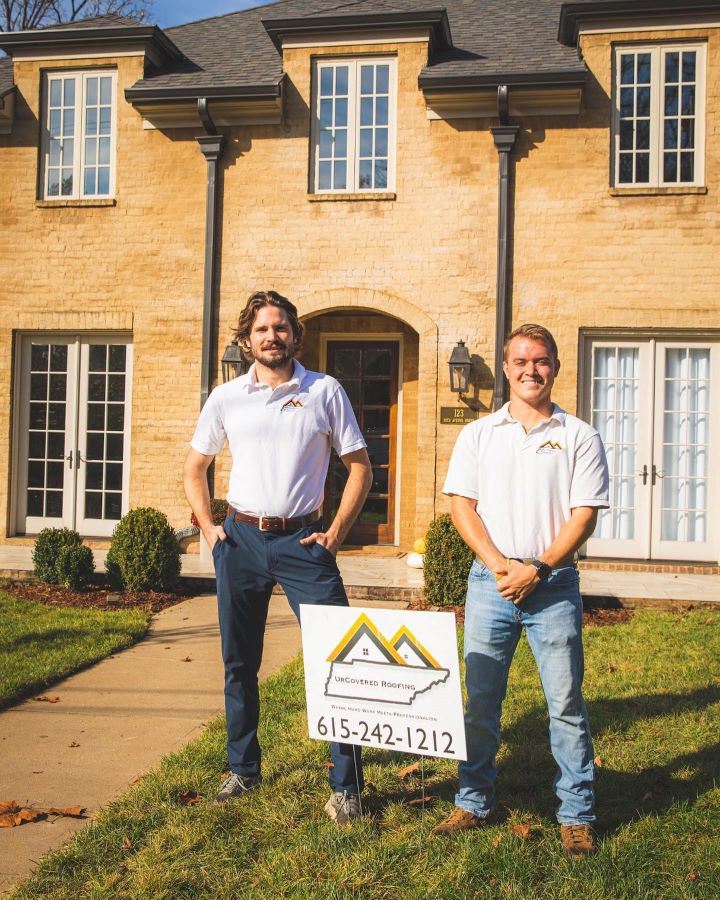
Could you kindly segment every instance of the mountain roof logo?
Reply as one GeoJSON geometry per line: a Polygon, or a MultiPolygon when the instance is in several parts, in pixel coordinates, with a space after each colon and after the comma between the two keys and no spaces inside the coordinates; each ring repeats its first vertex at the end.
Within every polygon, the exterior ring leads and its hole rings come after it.
{"type": "Polygon", "coordinates": [[[326,696],[368,700],[397,704],[411,705],[417,696],[446,681],[449,676],[449,669],[443,667],[406,627],[402,625],[390,640],[386,639],[366,614],[362,613],[327,658],[331,666],[325,689],[326,696]]]}
{"type": "Polygon", "coordinates": [[[551,453],[557,451],[559,451],[563,449],[562,445],[558,442],[547,440],[537,448],[537,453],[551,453]]]}
{"type": "Polygon", "coordinates": [[[281,412],[284,412],[285,410],[303,408],[303,404],[300,400],[290,398],[281,408],[281,412]]]}

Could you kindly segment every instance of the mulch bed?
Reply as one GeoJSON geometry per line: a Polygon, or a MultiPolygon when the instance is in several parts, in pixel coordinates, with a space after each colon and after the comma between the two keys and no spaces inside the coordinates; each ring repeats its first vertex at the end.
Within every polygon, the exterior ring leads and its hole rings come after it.
{"type": "Polygon", "coordinates": [[[173,592],[133,591],[113,591],[103,587],[93,587],[80,591],[75,591],[59,585],[49,585],[38,582],[15,582],[9,586],[2,588],[4,592],[25,600],[34,601],[51,606],[79,608],[84,609],[125,609],[139,607],[148,608],[154,613],[179,603],[195,595],[197,591],[178,589],[173,592]]]}
{"type": "MultiPolygon", "coordinates": [[[[634,612],[628,609],[590,607],[583,610],[583,625],[588,626],[609,626],[627,622],[633,618],[634,612]]],[[[432,607],[423,601],[411,603],[411,610],[438,610],[454,612],[457,624],[464,623],[465,606],[432,607]]]]}

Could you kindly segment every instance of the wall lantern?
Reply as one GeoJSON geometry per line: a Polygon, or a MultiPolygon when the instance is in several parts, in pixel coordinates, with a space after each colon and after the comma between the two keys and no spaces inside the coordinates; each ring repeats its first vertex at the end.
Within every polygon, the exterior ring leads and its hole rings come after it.
{"type": "Polygon", "coordinates": [[[472,366],[472,362],[470,354],[464,342],[461,339],[453,349],[448,363],[450,376],[450,391],[461,394],[467,393],[469,386],[470,373],[472,366]]]}
{"type": "Polygon", "coordinates": [[[237,342],[234,339],[230,344],[226,346],[221,362],[222,368],[222,376],[223,382],[227,382],[245,373],[248,369],[248,365],[243,353],[237,342]]]}

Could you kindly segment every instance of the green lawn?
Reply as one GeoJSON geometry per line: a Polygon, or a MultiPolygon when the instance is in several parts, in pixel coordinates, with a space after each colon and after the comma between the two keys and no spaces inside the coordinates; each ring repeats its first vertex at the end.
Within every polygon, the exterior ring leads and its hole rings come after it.
{"type": "Polygon", "coordinates": [[[7,706],[48,686],[62,677],[75,671],[139,640],[146,632],[150,616],[145,610],[137,609],[112,611],[57,608],[16,598],[0,592],[0,708],[7,706]]]}
{"type": "Polygon", "coordinates": [[[365,754],[369,787],[365,800],[367,817],[348,828],[338,829],[321,813],[327,794],[324,745],[306,738],[301,664],[296,660],[264,685],[264,784],[260,791],[223,807],[210,804],[226,765],[222,720],[213,722],[203,737],[171,757],[75,837],[65,849],[47,858],[36,875],[17,889],[15,897],[202,898],[471,898],[475,897],[614,900],[618,898],[720,898],[719,844],[720,820],[720,613],[696,611],[683,615],[642,611],[629,624],[586,630],[587,665],[586,694],[601,767],[598,771],[600,854],[578,862],[564,858],[553,816],[553,761],[548,752],[544,701],[526,642],[520,646],[505,707],[499,798],[508,811],[509,822],[449,839],[427,839],[428,828],[450,811],[455,785],[454,764],[426,759],[427,793],[441,797],[424,812],[407,802],[419,796],[419,781],[400,782],[396,772],[413,758],[369,749],[365,754]],[[540,826],[529,840],[516,836],[509,826],[522,822],[540,826]],[[190,789],[207,798],[195,806],[182,806],[179,796],[190,789]]]}

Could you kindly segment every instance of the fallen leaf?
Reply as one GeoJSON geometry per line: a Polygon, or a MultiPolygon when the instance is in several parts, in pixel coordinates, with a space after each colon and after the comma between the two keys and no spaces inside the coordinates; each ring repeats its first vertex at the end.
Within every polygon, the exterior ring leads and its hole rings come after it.
{"type": "Polygon", "coordinates": [[[608,665],[608,672],[611,674],[615,673],[617,670],[616,666],[612,665],[608,665]]]}
{"type": "Polygon", "coordinates": [[[705,620],[703,624],[706,625],[710,625],[714,623],[714,619],[712,618],[707,618],[709,619],[705,620]]]}
{"type": "Polygon", "coordinates": [[[224,780],[230,776],[231,772],[230,770],[226,770],[220,775],[221,780],[224,780]]]}
{"type": "Polygon", "coordinates": [[[329,760],[324,763],[324,766],[329,769],[334,768],[334,763],[331,761],[329,760]]]}
{"type": "Polygon", "coordinates": [[[595,767],[599,768],[603,768],[604,767],[604,763],[601,757],[597,756],[596,758],[595,756],[594,763],[595,767]]]}
{"type": "Polygon", "coordinates": [[[19,808],[15,800],[9,800],[7,801],[0,801],[0,814],[4,814],[10,812],[16,812],[19,808]]]}
{"type": "Polygon", "coordinates": [[[132,849],[133,845],[129,838],[125,836],[122,843],[124,849],[128,851],[132,849]]]}
{"type": "Polygon", "coordinates": [[[46,814],[44,811],[23,807],[19,811],[15,816],[15,825],[20,825],[26,823],[31,823],[46,818],[46,814]]]}
{"type": "Polygon", "coordinates": [[[138,783],[142,780],[142,776],[137,776],[132,779],[129,783],[133,785],[138,783]]]}
{"type": "Polygon", "coordinates": [[[180,803],[187,806],[191,806],[199,803],[202,801],[202,797],[195,791],[188,790],[179,795],[178,799],[180,803]]]}
{"type": "Polygon", "coordinates": [[[59,696],[55,695],[42,695],[37,697],[33,698],[34,701],[39,702],[47,702],[53,704],[60,702],[59,696]]]}
{"type": "Polygon", "coordinates": [[[48,814],[66,817],[79,818],[86,818],[86,808],[78,806],[73,807],[59,808],[51,807],[46,810],[48,814]]]}
{"type": "Polygon", "coordinates": [[[498,884],[498,879],[494,878],[490,878],[488,882],[489,884],[494,886],[498,884]]]}
{"type": "Polygon", "coordinates": [[[435,795],[429,795],[424,798],[418,798],[408,801],[408,805],[415,807],[425,805],[429,805],[433,803],[439,799],[439,797],[435,795]]]}
{"type": "Polygon", "coordinates": [[[407,777],[408,775],[413,774],[421,770],[422,762],[418,761],[399,770],[397,773],[398,778],[403,779],[407,777]]]}
{"type": "Polygon", "coordinates": [[[184,662],[192,662],[192,658],[188,656],[184,658],[181,660],[184,662]]]}
{"type": "Polygon", "coordinates": [[[511,829],[514,834],[524,840],[528,839],[541,830],[539,826],[525,823],[511,825],[511,829]]]}
{"type": "Polygon", "coordinates": [[[80,746],[80,745],[78,742],[74,741],[73,740],[69,746],[71,748],[76,748],[80,746]]]}
{"type": "Polygon", "coordinates": [[[698,872],[694,871],[688,873],[688,880],[692,881],[696,881],[699,877],[698,872]]]}
{"type": "Polygon", "coordinates": [[[496,835],[498,836],[494,837],[491,843],[493,848],[497,848],[503,840],[503,836],[501,835],[496,835]]]}

